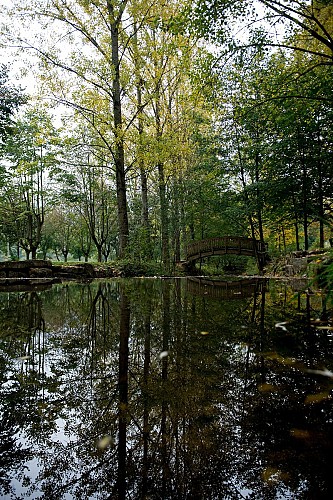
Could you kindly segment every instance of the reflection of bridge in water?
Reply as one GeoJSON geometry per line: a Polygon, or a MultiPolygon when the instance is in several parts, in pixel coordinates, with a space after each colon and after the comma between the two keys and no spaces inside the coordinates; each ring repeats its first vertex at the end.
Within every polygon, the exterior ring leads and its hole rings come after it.
{"type": "Polygon", "coordinates": [[[224,236],[222,237],[210,238],[190,243],[186,249],[186,261],[191,262],[206,257],[217,255],[223,255],[227,254],[240,255],[255,257],[259,267],[261,270],[267,257],[267,244],[261,241],[250,238],[234,236],[224,236]]]}
{"type": "Polygon", "coordinates": [[[251,297],[256,293],[260,293],[268,290],[268,280],[258,278],[233,281],[228,281],[212,280],[204,278],[198,278],[192,277],[187,279],[187,291],[193,295],[205,296],[222,299],[234,299],[251,297]]]}

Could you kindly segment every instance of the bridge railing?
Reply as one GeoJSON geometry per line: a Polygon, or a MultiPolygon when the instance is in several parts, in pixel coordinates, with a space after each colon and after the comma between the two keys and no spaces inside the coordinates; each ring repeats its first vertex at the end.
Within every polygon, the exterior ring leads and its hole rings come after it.
{"type": "Polygon", "coordinates": [[[213,253],[217,251],[225,250],[225,253],[228,253],[228,250],[238,251],[240,254],[244,251],[252,253],[254,255],[257,253],[263,253],[267,252],[267,245],[261,241],[250,239],[252,238],[229,236],[220,237],[210,238],[195,242],[190,243],[187,247],[187,258],[205,253],[213,253]]]}

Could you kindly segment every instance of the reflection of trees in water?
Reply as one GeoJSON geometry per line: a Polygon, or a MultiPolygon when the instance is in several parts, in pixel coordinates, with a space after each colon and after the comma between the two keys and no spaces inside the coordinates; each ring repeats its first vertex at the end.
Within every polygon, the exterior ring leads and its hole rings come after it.
{"type": "Polygon", "coordinates": [[[36,436],[36,428],[40,429],[40,420],[38,405],[41,399],[39,392],[39,384],[42,379],[44,367],[43,363],[44,323],[39,295],[35,292],[0,294],[1,317],[0,322],[0,443],[0,493],[5,498],[10,497],[12,477],[23,478],[25,461],[32,457],[32,450],[25,444],[19,443],[18,436],[21,430],[29,421],[30,434],[36,436]]]}
{"type": "MultiPolygon", "coordinates": [[[[44,351],[53,359],[43,364],[51,370],[42,380],[47,408],[43,408],[43,430],[39,454],[44,464],[35,486],[42,489],[46,498],[61,498],[68,492],[76,498],[239,498],[247,488],[255,498],[272,498],[298,490],[303,483],[311,494],[311,484],[319,484],[324,493],[329,487],[327,465],[320,453],[328,443],[330,408],[328,399],[313,405],[304,405],[306,396],[323,390],[326,382],[310,376],[289,362],[295,355],[303,365],[320,361],[322,345],[315,332],[310,342],[309,332],[299,327],[305,312],[298,310],[282,292],[260,293],[237,301],[217,300],[187,294],[180,280],[137,280],[135,288],[125,281],[94,283],[90,285],[70,286],[47,293],[43,306],[47,331],[44,351]],[[58,441],[52,433],[59,422],[63,425],[63,434],[58,441]],[[287,331],[275,329],[275,324],[289,317],[287,331]],[[109,447],[98,449],[95,444],[109,435],[109,447]]],[[[25,427],[33,427],[34,412],[28,405],[25,427]]]]}
{"type": "MultiPolygon", "coordinates": [[[[256,466],[249,467],[243,466],[243,475],[251,489],[266,498],[276,498],[276,495],[292,494],[296,491],[297,498],[329,498],[333,486],[327,465],[327,452],[332,453],[332,430],[329,424],[331,409],[330,401],[324,396],[333,388],[330,379],[311,376],[307,370],[312,367],[319,366],[323,359],[332,359],[332,345],[329,353],[324,346],[323,337],[310,323],[310,309],[311,299],[308,292],[293,294],[282,287],[277,287],[279,292],[272,302],[272,292],[261,308],[259,334],[252,338],[251,351],[257,353],[254,362],[250,363],[250,375],[248,379],[256,382],[253,388],[249,387],[246,398],[245,418],[242,423],[245,449],[249,451],[249,460],[256,466]],[[258,473],[264,479],[262,489],[258,491],[258,473]]],[[[311,310],[320,316],[322,312],[322,303],[311,310]]]]}
{"type": "Polygon", "coordinates": [[[28,450],[24,449],[22,445],[16,441],[16,434],[19,430],[19,427],[13,419],[10,410],[6,409],[6,404],[4,401],[1,409],[0,426],[0,494],[1,498],[15,498],[15,494],[11,485],[11,481],[14,473],[16,477],[22,477],[24,472],[24,463],[31,455],[28,450]]]}

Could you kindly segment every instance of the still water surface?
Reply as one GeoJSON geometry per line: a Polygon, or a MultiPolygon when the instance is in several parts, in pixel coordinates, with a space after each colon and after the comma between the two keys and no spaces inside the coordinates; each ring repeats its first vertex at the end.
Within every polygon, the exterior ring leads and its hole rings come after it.
{"type": "Polygon", "coordinates": [[[333,418],[331,394],[333,386],[333,344],[332,311],[320,294],[298,291],[280,281],[214,284],[192,279],[127,279],[57,285],[42,291],[1,292],[0,300],[0,498],[87,499],[320,499],[333,498],[333,418]]]}

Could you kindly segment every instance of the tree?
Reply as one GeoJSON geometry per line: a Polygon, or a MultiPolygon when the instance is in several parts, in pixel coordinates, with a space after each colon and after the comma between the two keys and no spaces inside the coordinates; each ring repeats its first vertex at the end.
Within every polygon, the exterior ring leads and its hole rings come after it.
{"type": "Polygon", "coordinates": [[[31,107],[21,118],[16,121],[14,133],[7,140],[5,151],[5,156],[9,164],[6,170],[7,183],[3,188],[4,197],[8,200],[12,195],[13,210],[18,216],[15,223],[18,231],[20,246],[24,248],[27,258],[31,257],[35,260],[38,247],[41,241],[41,233],[45,218],[45,177],[47,172],[56,162],[58,142],[56,131],[52,124],[49,116],[44,112],[31,107]]]}
{"type": "Polygon", "coordinates": [[[4,143],[7,136],[13,133],[14,120],[13,115],[20,105],[24,103],[26,99],[20,88],[15,88],[9,84],[9,74],[8,68],[4,65],[0,65],[0,142],[0,148],[4,143]]]}
{"type": "Polygon", "coordinates": [[[24,9],[25,15],[31,19],[38,18],[41,22],[45,19],[55,25],[55,29],[60,26],[71,32],[71,36],[67,37],[69,44],[73,43],[73,51],[67,61],[63,53],[58,54],[46,45],[35,46],[28,40],[19,39],[26,48],[34,48],[40,56],[46,70],[64,72],[72,79],[71,83],[66,82],[62,73],[59,81],[58,74],[49,84],[57,100],[73,107],[96,130],[112,158],[115,171],[119,235],[119,256],[125,255],[129,235],[125,162],[125,132],[127,128],[123,116],[123,102],[126,79],[122,70],[125,60],[125,54],[132,34],[122,19],[129,0],[87,2],[83,0],[61,2],[54,0],[46,6],[41,2],[37,1],[24,6],[20,3],[19,9],[24,9]],[[75,92],[79,85],[84,85],[85,98],[99,94],[99,103],[103,100],[103,114],[92,98],[89,104],[83,104],[79,94],[75,92]],[[87,52],[86,43],[90,47],[87,52]],[[75,80],[74,87],[70,86],[75,80]]]}
{"type": "Polygon", "coordinates": [[[86,127],[78,128],[72,137],[66,137],[66,148],[61,162],[53,172],[52,177],[53,181],[52,185],[57,192],[53,204],[67,206],[67,211],[72,213],[75,220],[71,225],[74,232],[79,239],[82,255],[89,256],[91,249],[91,241],[95,245],[97,252],[97,258],[100,263],[103,257],[106,261],[113,249],[116,254],[118,248],[116,234],[117,219],[115,214],[117,205],[114,178],[111,174],[103,156],[103,149],[95,135],[89,136],[86,127]]]}
{"type": "Polygon", "coordinates": [[[128,223],[128,212],[132,206],[132,199],[128,199],[129,193],[135,196],[137,179],[140,179],[142,211],[142,225],[146,238],[143,244],[151,255],[151,250],[147,242],[150,231],[149,222],[148,185],[158,185],[161,210],[159,227],[164,264],[169,267],[170,242],[178,240],[170,236],[171,177],[175,174],[179,164],[185,164],[184,145],[190,146],[186,134],[187,121],[190,117],[189,108],[196,106],[195,92],[191,82],[190,65],[199,50],[191,40],[172,30],[173,19],[187,1],[157,2],[124,0],[115,2],[100,0],[89,3],[83,0],[52,1],[46,6],[39,0],[16,7],[23,10],[26,19],[34,19],[44,26],[46,34],[52,25],[55,34],[60,27],[59,40],[65,38],[68,44],[63,51],[57,43],[49,47],[46,40],[28,40],[17,34],[17,24],[12,32],[13,39],[18,38],[22,47],[35,50],[40,57],[43,83],[55,99],[73,109],[73,118],[79,123],[83,118],[89,131],[98,139],[100,163],[106,170],[106,176],[111,183],[115,182],[117,201],[119,256],[124,256],[130,233],[128,223]],[[65,26],[68,32],[62,31],[65,26]]]}
{"type": "MultiPolygon", "coordinates": [[[[317,63],[324,65],[333,65],[333,32],[332,17],[333,7],[330,1],[322,0],[288,0],[284,1],[278,0],[259,0],[255,3],[251,0],[226,0],[198,1],[194,0],[191,7],[184,10],[179,18],[187,18],[190,29],[198,32],[203,36],[218,42],[229,40],[233,34],[232,29],[236,21],[246,22],[247,25],[259,25],[261,34],[261,44],[268,46],[283,48],[287,50],[303,52],[307,53],[318,58],[317,63]],[[287,40],[273,40],[270,28],[275,27],[277,33],[282,23],[285,27],[286,22],[294,30],[301,32],[303,36],[287,40]]],[[[254,45],[259,45],[257,39],[254,45]]],[[[237,41],[236,47],[240,45],[237,41]]]]}

